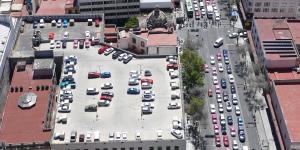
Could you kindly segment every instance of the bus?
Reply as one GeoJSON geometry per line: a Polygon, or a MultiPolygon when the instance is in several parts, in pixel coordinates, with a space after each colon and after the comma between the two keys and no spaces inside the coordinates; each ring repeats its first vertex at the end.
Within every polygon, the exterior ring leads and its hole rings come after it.
{"type": "Polygon", "coordinates": [[[186,2],[186,7],[187,15],[189,18],[193,18],[193,13],[194,13],[192,4],[193,4],[191,0],[185,0],[186,2]]]}

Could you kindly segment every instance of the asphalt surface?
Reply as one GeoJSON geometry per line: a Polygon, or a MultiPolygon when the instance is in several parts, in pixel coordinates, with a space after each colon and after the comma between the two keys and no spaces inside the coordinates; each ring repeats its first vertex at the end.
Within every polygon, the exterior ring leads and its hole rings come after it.
{"type": "MultiPolygon", "coordinates": [[[[214,56],[216,60],[216,55],[219,51],[223,55],[222,50],[225,48],[229,49],[230,64],[235,78],[235,86],[237,91],[238,97],[239,105],[241,109],[241,116],[244,122],[244,126],[246,130],[246,142],[244,143],[239,142],[238,135],[236,131],[237,136],[231,139],[228,124],[226,125],[227,133],[228,137],[230,137],[230,144],[229,148],[232,148],[232,140],[235,139],[238,141],[240,150],[244,145],[248,145],[250,149],[260,149],[259,144],[257,133],[257,130],[253,121],[252,112],[249,113],[247,103],[245,102],[244,87],[244,80],[236,75],[234,66],[239,58],[239,54],[237,52],[237,46],[236,48],[237,40],[235,39],[229,39],[228,34],[234,31],[236,32],[238,29],[233,28],[229,20],[220,20],[221,24],[213,24],[208,20],[204,17],[199,20],[191,19],[186,20],[184,28],[176,31],[178,35],[180,40],[185,41],[188,39],[194,44],[198,52],[203,58],[209,66],[211,70],[210,59],[210,55],[214,56]],[[222,37],[224,38],[224,45],[218,48],[214,48],[213,44],[217,38],[222,37]],[[207,27],[205,28],[203,27],[205,23],[203,22],[207,22],[207,27]],[[200,29],[197,31],[191,31],[194,29],[200,29]]],[[[213,92],[214,97],[209,98],[208,96],[206,99],[205,109],[206,114],[200,122],[200,131],[201,137],[206,137],[210,135],[214,135],[214,132],[210,113],[209,104],[214,103],[216,107],[217,115],[218,113],[218,105],[215,96],[215,89],[212,82],[212,72],[210,69],[210,73],[206,73],[205,80],[205,89],[211,88],[213,92]]],[[[205,138],[205,142],[204,147],[199,147],[202,149],[224,149],[222,135],[221,137],[222,147],[218,148],[215,145],[215,140],[213,136],[209,136],[213,138],[205,138]]],[[[230,88],[225,64],[222,56],[222,61],[224,69],[223,73],[218,72],[218,76],[219,84],[221,78],[225,78],[227,82],[227,89],[225,89],[229,94],[229,99],[231,103],[231,99],[230,88]]],[[[223,100],[224,113],[226,120],[228,115],[231,115],[233,118],[233,125],[237,131],[237,118],[234,109],[230,112],[227,112],[225,103],[223,100]]],[[[220,17],[224,19],[225,15],[220,17]]],[[[225,14],[225,13],[221,11],[221,14],[225,14]]],[[[238,41],[241,42],[246,44],[246,42],[238,41]]],[[[218,63],[217,59],[215,63],[218,63]]]]}

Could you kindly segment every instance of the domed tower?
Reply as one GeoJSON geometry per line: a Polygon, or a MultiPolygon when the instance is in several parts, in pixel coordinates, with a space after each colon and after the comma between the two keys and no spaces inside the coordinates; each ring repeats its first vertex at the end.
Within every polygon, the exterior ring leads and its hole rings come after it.
{"type": "Polygon", "coordinates": [[[167,28],[167,18],[165,14],[165,13],[160,10],[158,4],[155,9],[149,14],[146,20],[147,24],[147,28],[150,30],[156,28],[167,28]]]}

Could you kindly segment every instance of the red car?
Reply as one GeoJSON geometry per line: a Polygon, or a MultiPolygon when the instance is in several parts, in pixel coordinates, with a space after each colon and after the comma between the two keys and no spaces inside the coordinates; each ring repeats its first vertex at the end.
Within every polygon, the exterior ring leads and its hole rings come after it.
{"type": "Polygon", "coordinates": [[[100,78],[101,74],[97,72],[89,72],[88,75],[88,79],[96,78],[100,78]]]}
{"type": "Polygon", "coordinates": [[[215,135],[219,135],[219,125],[218,124],[214,124],[214,131],[215,135]]]}
{"type": "Polygon", "coordinates": [[[168,64],[167,66],[167,70],[172,69],[177,70],[178,68],[178,64],[168,64]]]}
{"type": "Polygon", "coordinates": [[[90,42],[87,38],[85,41],[85,48],[89,48],[90,46],[90,42]]]}
{"type": "Polygon", "coordinates": [[[95,26],[98,27],[99,27],[100,23],[100,19],[98,18],[96,19],[95,20],[95,26]]]}
{"type": "Polygon", "coordinates": [[[73,43],[73,48],[77,48],[78,46],[78,40],[74,40],[73,43]]]}
{"type": "Polygon", "coordinates": [[[204,68],[206,74],[207,72],[208,74],[209,70],[208,64],[204,64],[204,68]]]}
{"type": "Polygon", "coordinates": [[[106,100],[111,101],[112,99],[112,97],[111,96],[103,95],[100,97],[100,100],[106,100]]]}
{"type": "Polygon", "coordinates": [[[108,47],[104,46],[102,48],[101,46],[98,50],[98,54],[103,54],[108,47]]]}
{"type": "Polygon", "coordinates": [[[221,145],[221,139],[219,135],[215,135],[215,143],[217,147],[220,147],[221,145]]]}
{"type": "Polygon", "coordinates": [[[217,116],[216,114],[212,114],[211,116],[213,124],[217,124],[218,123],[217,116]]]}
{"type": "Polygon", "coordinates": [[[222,61],[222,57],[221,53],[217,53],[217,59],[218,61],[222,61]]]}
{"type": "Polygon", "coordinates": [[[208,89],[208,96],[211,97],[213,96],[212,91],[211,89],[208,89]]]}
{"type": "Polygon", "coordinates": [[[55,36],[54,32],[49,32],[49,40],[55,39],[54,38],[54,34],[55,36]]]}
{"type": "Polygon", "coordinates": [[[153,84],[153,80],[151,79],[141,79],[141,83],[147,82],[148,83],[153,84]]]}
{"type": "Polygon", "coordinates": [[[225,147],[229,147],[229,142],[228,137],[229,136],[225,135],[223,137],[223,142],[225,147]]]}

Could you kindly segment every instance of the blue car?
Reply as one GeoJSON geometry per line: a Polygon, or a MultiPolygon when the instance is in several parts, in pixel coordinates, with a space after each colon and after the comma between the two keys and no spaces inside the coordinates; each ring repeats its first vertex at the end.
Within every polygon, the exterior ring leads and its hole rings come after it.
{"type": "Polygon", "coordinates": [[[243,126],[243,122],[242,118],[239,117],[237,121],[238,121],[238,126],[243,126]]]}
{"type": "Polygon", "coordinates": [[[128,88],[127,93],[128,94],[139,94],[140,93],[140,89],[136,88],[131,87],[133,88],[128,88]]]}
{"type": "Polygon", "coordinates": [[[245,141],[245,132],[243,131],[239,131],[239,138],[240,142],[244,143],[245,141]]]}
{"type": "Polygon", "coordinates": [[[223,49],[223,57],[228,57],[228,49],[223,49]]]}
{"type": "Polygon", "coordinates": [[[68,23],[67,19],[64,19],[63,22],[63,26],[65,29],[68,25],[68,23]]]}
{"type": "Polygon", "coordinates": [[[101,74],[101,78],[110,78],[111,77],[111,73],[109,72],[102,72],[101,74]]]}

